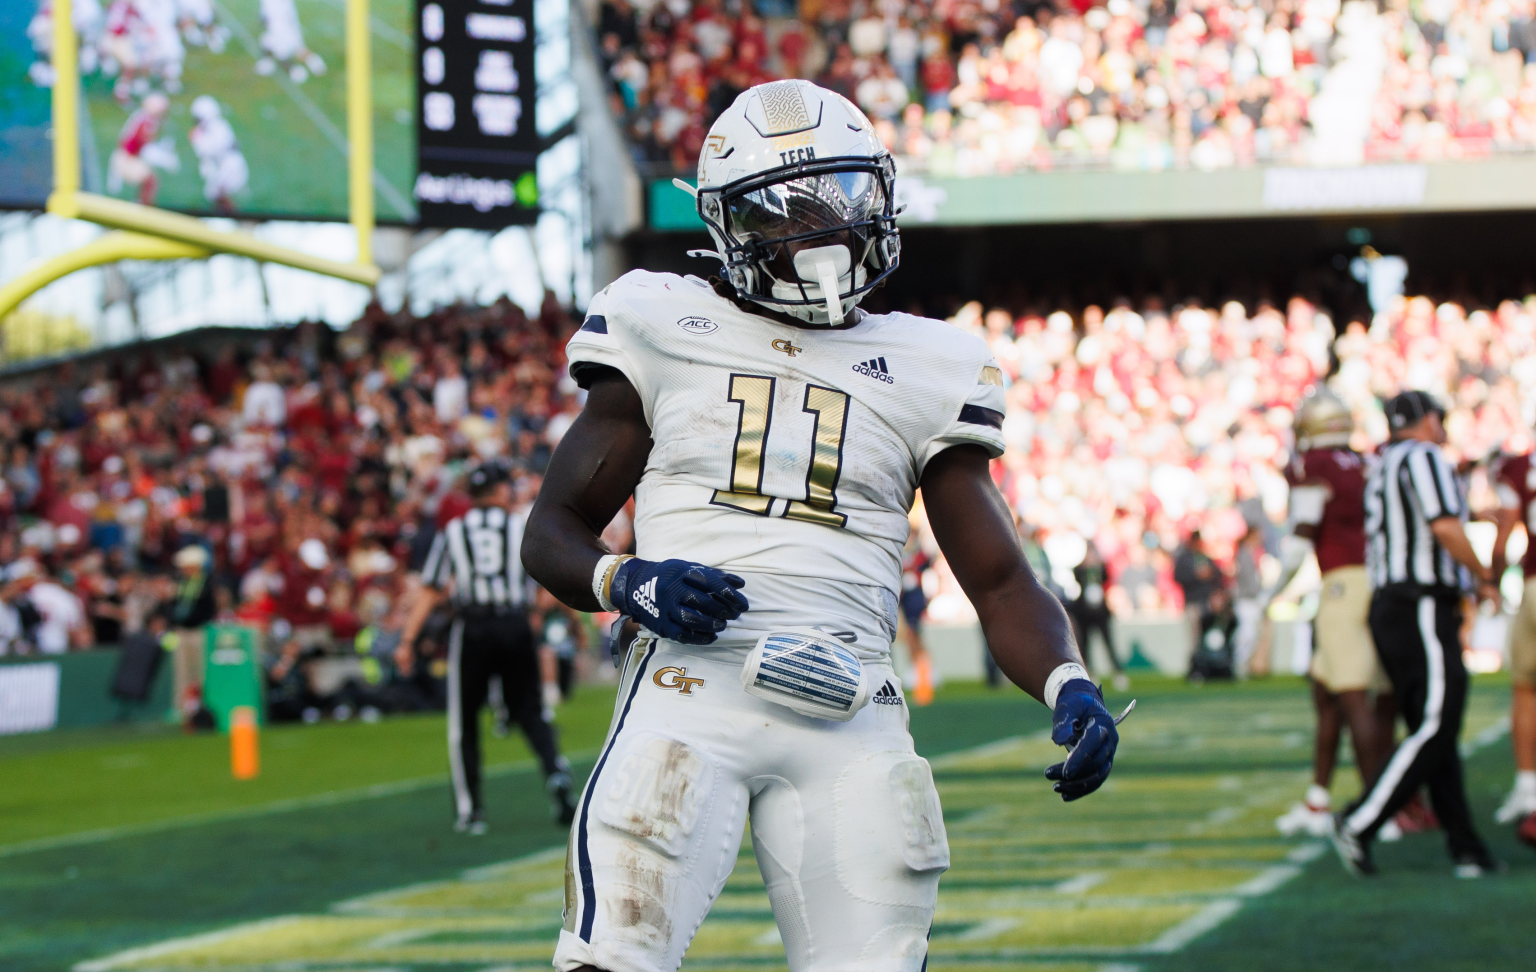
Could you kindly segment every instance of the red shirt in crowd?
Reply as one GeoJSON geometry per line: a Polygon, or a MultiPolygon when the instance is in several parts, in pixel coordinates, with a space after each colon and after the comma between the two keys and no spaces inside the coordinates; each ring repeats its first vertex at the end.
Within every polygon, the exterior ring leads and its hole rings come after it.
{"type": "Polygon", "coordinates": [[[1294,457],[1287,469],[1287,478],[1293,489],[1302,486],[1323,486],[1329,493],[1320,518],[1315,524],[1312,538],[1320,571],[1324,573],[1337,568],[1364,565],[1365,540],[1363,499],[1366,479],[1365,460],[1348,447],[1310,449],[1294,457]]]}
{"type": "Polygon", "coordinates": [[[295,559],[289,563],[284,572],[284,587],[281,600],[281,615],[294,627],[328,625],[330,618],[323,572],[314,570],[295,559]]]}

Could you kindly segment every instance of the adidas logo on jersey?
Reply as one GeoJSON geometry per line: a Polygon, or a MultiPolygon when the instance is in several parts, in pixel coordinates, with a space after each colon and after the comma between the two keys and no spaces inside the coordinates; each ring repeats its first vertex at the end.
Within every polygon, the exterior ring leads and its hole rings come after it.
{"type": "Polygon", "coordinates": [[[631,600],[646,611],[653,617],[659,617],[659,612],[655,600],[657,589],[657,578],[654,577],[634,591],[631,596],[631,600]]]}
{"type": "Polygon", "coordinates": [[[874,378],[889,384],[894,384],[894,379],[888,370],[884,356],[858,363],[852,366],[852,370],[859,374],[874,378]]]}
{"type": "Polygon", "coordinates": [[[902,693],[896,690],[888,680],[882,686],[873,696],[871,700],[876,704],[893,705],[904,705],[904,698],[902,693]]]}

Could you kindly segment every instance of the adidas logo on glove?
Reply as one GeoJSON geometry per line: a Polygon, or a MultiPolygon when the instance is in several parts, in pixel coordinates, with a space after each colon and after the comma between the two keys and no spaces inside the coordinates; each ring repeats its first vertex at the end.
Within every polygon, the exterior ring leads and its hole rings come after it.
{"type": "Polygon", "coordinates": [[[632,593],[631,600],[646,611],[653,617],[660,617],[655,600],[657,589],[657,578],[653,578],[638,588],[632,593]]]}

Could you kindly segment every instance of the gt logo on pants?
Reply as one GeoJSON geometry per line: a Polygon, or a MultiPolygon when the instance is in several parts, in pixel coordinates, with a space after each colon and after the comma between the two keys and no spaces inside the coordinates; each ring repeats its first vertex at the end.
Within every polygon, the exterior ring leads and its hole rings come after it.
{"type": "Polygon", "coordinates": [[[674,667],[665,667],[657,670],[652,679],[654,684],[660,688],[677,690],[678,694],[688,696],[692,694],[693,688],[703,686],[705,679],[696,677],[686,677],[686,668],[674,667]]]}

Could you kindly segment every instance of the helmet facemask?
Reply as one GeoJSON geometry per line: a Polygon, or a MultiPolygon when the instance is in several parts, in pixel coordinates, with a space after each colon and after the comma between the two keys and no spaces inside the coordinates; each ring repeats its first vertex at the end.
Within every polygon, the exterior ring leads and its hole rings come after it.
{"type": "Polygon", "coordinates": [[[726,277],[741,297],[813,324],[837,326],[862,298],[896,268],[900,254],[893,202],[894,166],[887,157],[830,159],[789,165],[734,182],[719,189],[699,191],[699,208],[720,251],[726,277]]]}

